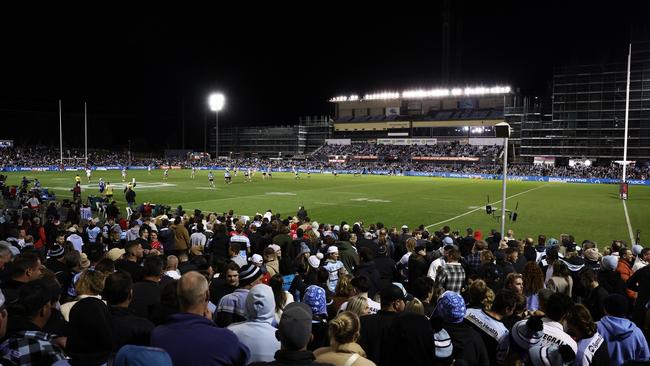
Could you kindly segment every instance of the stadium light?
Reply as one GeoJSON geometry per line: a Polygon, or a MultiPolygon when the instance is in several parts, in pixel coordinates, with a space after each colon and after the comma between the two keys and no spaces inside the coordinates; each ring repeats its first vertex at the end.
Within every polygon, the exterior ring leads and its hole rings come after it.
{"type": "Polygon", "coordinates": [[[501,86],[497,85],[492,87],[476,86],[478,87],[453,88],[449,89],[445,88],[425,89],[419,89],[405,90],[401,92],[381,92],[365,94],[362,100],[358,95],[354,95],[347,96],[343,95],[331,98],[329,102],[344,102],[353,101],[376,100],[410,99],[441,98],[452,96],[470,96],[507,94],[511,92],[511,86],[501,86]]]}
{"type": "Polygon", "coordinates": [[[225,102],[225,96],[221,93],[214,93],[209,96],[208,103],[211,111],[215,112],[216,117],[215,126],[215,159],[218,159],[218,147],[219,143],[218,138],[218,116],[219,112],[223,109],[225,102]]]}

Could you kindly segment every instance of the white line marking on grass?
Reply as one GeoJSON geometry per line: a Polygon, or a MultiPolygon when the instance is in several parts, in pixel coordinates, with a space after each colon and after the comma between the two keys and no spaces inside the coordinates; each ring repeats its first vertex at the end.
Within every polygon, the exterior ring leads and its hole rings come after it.
{"type": "MultiPolygon", "coordinates": [[[[469,211],[453,217],[427,226],[424,228],[427,228],[435,226],[442,224],[470,214],[479,210],[485,209],[485,206],[478,206],[478,207],[469,211]]],[[[542,185],[513,195],[506,198],[508,199],[519,196],[532,191],[545,187],[545,185],[542,185]]],[[[501,202],[501,200],[500,200],[490,203],[490,205],[493,205],[501,202]]]]}
{"type": "Polygon", "coordinates": [[[296,194],[297,193],[289,192],[266,192],[265,195],[269,195],[286,196],[295,196],[296,194]]]}
{"type": "Polygon", "coordinates": [[[630,245],[634,244],[635,243],[633,231],[630,220],[626,203],[626,200],[622,200],[628,229],[630,238],[630,245]]]}

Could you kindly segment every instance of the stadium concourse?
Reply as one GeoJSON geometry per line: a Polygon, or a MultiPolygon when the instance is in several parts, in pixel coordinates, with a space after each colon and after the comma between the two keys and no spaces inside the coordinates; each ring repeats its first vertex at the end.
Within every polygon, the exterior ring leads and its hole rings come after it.
{"type": "MultiPolygon", "coordinates": [[[[469,228],[460,234],[446,226],[386,228],[381,222],[372,223],[320,220],[302,207],[293,214],[284,216],[269,210],[247,218],[231,212],[216,214],[178,207],[163,214],[146,205],[135,206],[128,217],[111,204],[100,216],[77,202],[71,205],[43,204],[29,194],[33,187],[29,181],[14,195],[3,195],[0,223],[0,363],[11,365],[102,365],[106,364],[207,365],[291,365],[328,364],[344,366],[385,365],[614,365],[649,360],[647,304],[650,300],[650,249],[613,239],[609,245],[597,245],[592,238],[524,232],[483,232],[469,228]]],[[[328,155],[376,155],[373,163],[354,162],[347,169],[375,170],[412,164],[430,169],[494,169],[499,147],[476,148],[458,144],[445,147],[399,147],[355,146],[353,152],[337,147],[323,147],[306,162],[280,162],[241,159],[231,164],[243,167],[294,167],[329,168],[328,155]],[[478,157],[478,165],[457,167],[412,163],[420,156],[478,157]]],[[[57,157],[44,149],[3,151],[4,169],[21,166],[57,166],[57,157]]],[[[560,168],[563,176],[617,177],[616,167],[560,168]]],[[[97,153],[92,165],[127,165],[128,155],[97,153]]],[[[191,162],[148,159],[135,162],[144,166],[185,165],[191,162]]],[[[512,167],[526,173],[557,174],[534,166],[512,167]]],[[[648,175],[644,167],[633,170],[641,180],[648,175]]]]}

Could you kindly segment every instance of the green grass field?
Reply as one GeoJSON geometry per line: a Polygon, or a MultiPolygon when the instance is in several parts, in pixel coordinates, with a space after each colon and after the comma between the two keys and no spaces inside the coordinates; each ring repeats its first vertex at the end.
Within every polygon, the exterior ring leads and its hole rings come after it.
{"type": "MultiPolygon", "coordinates": [[[[154,171],[150,177],[146,171],[128,171],[128,181],[133,177],[138,181],[136,202],[164,203],[175,207],[180,204],[188,211],[197,208],[205,212],[222,212],[232,209],[238,214],[250,216],[271,209],[284,217],[295,214],[299,205],[304,205],[312,219],[321,222],[333,223],[362,221],[367,224],[380,221],[389,226],[408,225],[412,228],[422,224],[435,231],[444,225],[463,232],[466,227],[478,228],[485,233],[492,228],[499,228],[500,224],[484,210],[488,194],[492,203],[501,199],[501,183],[496,181],[415,177],[362,176],[340,175],[336,178],[330,174],[314,174],[309,178],[304,173],[298,181],[290,174],[275,173],[272,180],[263,181],[260,173],[256,174],[251,183],[245,183],[241,172],[228,187],[223,183],[223,171],[215,173],[216,189],[208,189],[207,171],[198,171],[196,179],[192,180],[188,170],[172,170],[168,181],[162,182],[162,171],[154,171]]],[[[598,241],[601,247],[614,239],[630,240],[622,202],[618,198],[618,186],[528,182],[508,182],[508,208],[513,210],[519,201],[519,219],[515,222],[507,222],[506,227],[515,230],[517,237],[543,235],[556,238],[562,233],[573,234],[579,242],[586,238],[598,241]]],[[[632,230],[640,229],[642,240],[650,234],[650,187],[631,186],[627,203],[632,230]]],[[[28,179],[39,178],[43,186],[52,189],[59,199],[70,198],[75,172],[27,172],[28,179]]],[[[98,195],[97,181],[100,176],[116,185],[115,196],[122,206],[124,202],[119,171],[94,171],[92,184],[88,187],[83,175],[83,196],[98,195]]],[[[18,184],[24,173],[9,173],[8,184],[18,184]]]]}

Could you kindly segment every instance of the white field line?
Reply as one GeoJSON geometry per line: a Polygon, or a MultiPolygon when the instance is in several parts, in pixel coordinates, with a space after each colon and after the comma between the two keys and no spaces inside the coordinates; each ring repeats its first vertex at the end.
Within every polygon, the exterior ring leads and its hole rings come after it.
{"type": "Polygon", "coordinates": [[[630,239],[630,245],[632,245],[635,243],[633,231],[630,220],[626,203],[626,200],[622,200],[624,209],[625,216],[629,233],[630,239]]]}
{"type": "MultiPolygon", "coordinates": [[[[477,211],[485,209],[485,206],[479,206],[476,208],[461,214],[445,220],[426,226],[427,229],[431,227],[439,225],[447,222],[452,221],[458,218],[468,215],[477,211]]],[[[536,187],[507,197],[507,199],[513,198],[538,189],[539,189],[546,186],[545,185],[541,185],[541,186],[536,187]]],[[[501,202],[501,200],[500,200],[490,203],[490,205],[493,205],[501,202]]]]}

